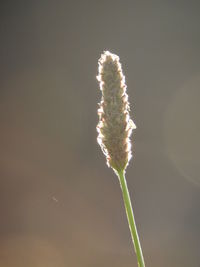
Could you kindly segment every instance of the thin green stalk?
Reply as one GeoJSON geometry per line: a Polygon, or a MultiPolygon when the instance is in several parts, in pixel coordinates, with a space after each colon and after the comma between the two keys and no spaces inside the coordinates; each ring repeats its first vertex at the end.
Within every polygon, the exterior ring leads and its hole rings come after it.
{"type": "Polygon", "coordinates": [[[124,203],[128,220],[130,230],[135,251],[137,257],[138,265],[140,267],[145,267],[144,259],[142,251],[136,225],[134,216],[133,209],[131,203],[130,197],[127,185],[124,171],[119,171],[118,174],[122,191],[124,203]]]}

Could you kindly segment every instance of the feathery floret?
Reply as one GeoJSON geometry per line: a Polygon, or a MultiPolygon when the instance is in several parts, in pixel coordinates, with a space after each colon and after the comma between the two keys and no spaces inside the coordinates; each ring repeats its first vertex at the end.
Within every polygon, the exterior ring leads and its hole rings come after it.
{"type": "Polygon", "coordinates": [[[100,89],[102,92],[102,97],[98,111],[99,118],[99,122],[97,126],[98,136],[97,140],[103,152],[106,156],[108,166],[113,168],[116,171],[120,171],[125,170],[127,166],[132,155],[131,152],[131,148],[130,137],[132,130],[136,128],[134,122],[130,119],[129,114],[130,109],[129,107],[128,96],[126,90],[125,78],[122,72],[121,64],[120,64],[118,56],[113,54],[106,50],[101,56],[99,60],[99,73],[97,79],[100,85],[100,89]]]}

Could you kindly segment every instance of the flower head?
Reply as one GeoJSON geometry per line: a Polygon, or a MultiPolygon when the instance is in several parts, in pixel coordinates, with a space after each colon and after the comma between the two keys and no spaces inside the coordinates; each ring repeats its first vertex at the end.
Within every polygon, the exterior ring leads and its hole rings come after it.
{"type": "Polygon", "coordinates": [[[127,166],[132,155],[131,150],[130,136],[132,132],[136,127],[134,123],[129,116],[129,107],[128,96],[126,90],[125,78],[122,72],[121,65],[119,61],[119,57],[107,51],[105,51],[101,56],[99,60],[99,73],[97,77],[102,93],[102,98],[100,103],[100,107],[98,110],[99,122],[97,126],[98,136],[97,140],[107,158],[107,162],[108,166],[112,167],[116,171],[120,171],[125,170],[127,166]]]}

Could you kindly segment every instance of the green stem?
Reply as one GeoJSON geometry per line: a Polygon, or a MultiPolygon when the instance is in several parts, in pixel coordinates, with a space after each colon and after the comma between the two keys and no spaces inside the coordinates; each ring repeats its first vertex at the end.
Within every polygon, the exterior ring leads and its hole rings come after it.
{"type": "Polygon", "coordinates": [[[130,230],[134,247],[137,258],[138,264],[139,267],[145,267],[145,265],[142,251],[136,225],[133,211],[132,207],[129,193],[125,177],[125,175],[124,171],[119,171],[118,174],[122,191],[124,203],[128,220],[130,230]]]}

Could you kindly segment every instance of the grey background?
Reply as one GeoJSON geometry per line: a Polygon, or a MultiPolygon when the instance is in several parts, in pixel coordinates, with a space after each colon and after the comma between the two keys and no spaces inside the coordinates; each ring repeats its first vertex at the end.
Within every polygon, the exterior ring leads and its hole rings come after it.
{"type": "Polygon", "coordinates": [[[178,267],[190,266],[200,267],[200,164],[199,155],[200,109],[199,105],[200,93],[200,1],[66,1],[35,1],[1,1],[0,8],[0,193],[0,267],[47,267],[137,266],[136,256],[133,251],[118,181],[111,169],[107,168],[103,154],[96,142],[97,106],[101,96],[96,79],[97,71],[97,62],[103,50],[108,50],[119,55],[126,78],[131,109],[131,115],[137,126],[132,139],[134,155],[127,170],[127,178],[147,266],[178,267]]]}

